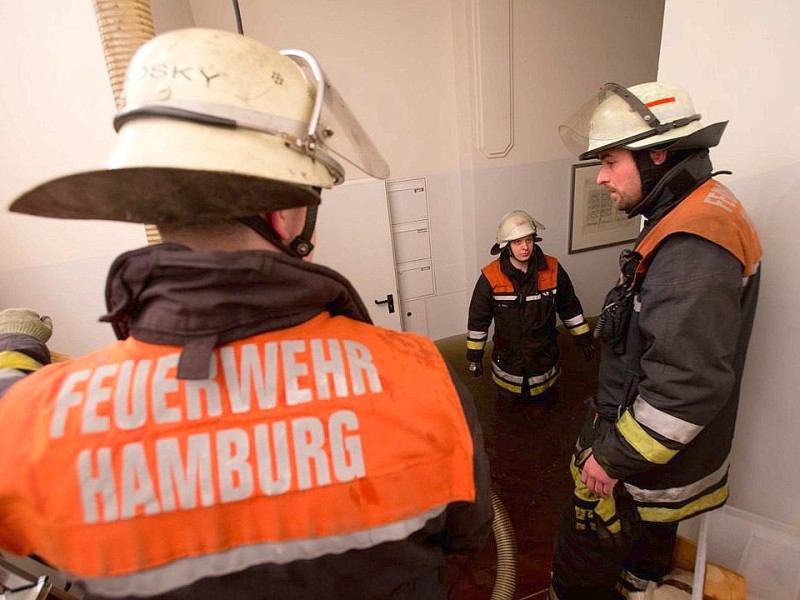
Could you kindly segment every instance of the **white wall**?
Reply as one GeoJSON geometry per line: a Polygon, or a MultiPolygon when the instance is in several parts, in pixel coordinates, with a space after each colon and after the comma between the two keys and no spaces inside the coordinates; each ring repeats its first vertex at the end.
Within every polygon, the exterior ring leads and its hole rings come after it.
{"type": "Polygon", "coordinates": [[[688,88],[698,109],[709,121],[731,119],[720,146],[711,152],[715,169],[730,169],[735,175],[722,179],[741,199],[759,230],[764,248],[762,284],[757,315],[746,366],[731,469],[732,506],[800,528],[800,486],[797,463],[800,452],[800,407],[797,380],[797,359],[800,348],[800,314],[797,309],[800,287],[796,261],[800,214],[796,191],[800,186],[800,111],[797,100],[800,90],[796,61],[800,48],[795,26],[800,20],[800,4],[778,0],[755,2],[748,0],[667,0],[658,79],[676,82],[688,88]]]}
{"type": "MultiPolygon", "coordinates": [[[[411,0],[335,0],[274,1],[238,0],[245,34],[276,48],[302,48],[314,54],[391,166],[393,179],[407,179],[423,174],[454,170],[458,165],[456,121],[452,109],[455,102],[452,78],[453,66],[451,11],[449,1],[411,0]]],[[[236,30],[231,3],[217,0],[189,0],[196,25],[236,30]]]]}

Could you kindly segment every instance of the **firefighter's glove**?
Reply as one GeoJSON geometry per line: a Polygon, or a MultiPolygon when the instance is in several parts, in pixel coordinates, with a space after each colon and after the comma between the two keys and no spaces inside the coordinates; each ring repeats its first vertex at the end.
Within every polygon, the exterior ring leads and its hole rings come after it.
{"type": "Polygon", "coordinates": [[[468,368],[473,377],[478,378],[483,375],[483,370],[481,362],[470,362],[468,368]]]}
{"type": "Polygon", "coordinates": [[[0,311],[0,334],[13,334],[30,336],[37,339],[45,344],[50,338],[53,330],[52,319],[48,316],[41,316],[33,310],[25,308],[10,308],[0,311]]]}
{"type": "Polygon", "coordinates": [[[622,544],[623,531],[622,522],[616,510],[616,502],[613,497],[605,498],[598,497],[591,493],[592,499],[587,499],[576,489],[574,501],[575,513],[575,526],[577,531],[596,536],[601,545],[610,549],[622,544]]]}
{"type": "Polygon", "coordinates": [[[614,548],[622,543],[624,531],[623,524],[617,512],[616,502],[613,496],[607,498],[599,497],[580,481],[580,470],[573,461],[571,465],[571,469],[575,485],[574,496],[573,500],[575,513],[575,527],[578,532],[596,536],[601,545],[609,549],[614,548]]]}
{"type": "Polygon", "coordinates": [[[576,336],[575,340],[583,353],[584,357],[587,362],[591,361],[595,357],[596,350],[593,336],[591,332],[587,332],[587,333],[576,336]]]}

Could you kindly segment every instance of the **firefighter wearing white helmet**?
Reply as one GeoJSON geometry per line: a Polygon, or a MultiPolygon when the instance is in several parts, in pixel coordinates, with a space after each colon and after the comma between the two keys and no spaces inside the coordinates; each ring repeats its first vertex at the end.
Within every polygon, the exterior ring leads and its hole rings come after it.
{"type": "Polygon", "coordinates": [[[519,211],[513,211],[504,216],[499,224],[496,236],[496,242],[489,252],[493,255],[497,255],[510,242],[522,239],[528,236],[532,236],[534,243],[542,240],[537,234],[537,229],[546,230],[545,226],[531,217],[526,211],[517,210],[519,211]]]}
{"type": "Polygon", "coordinates": [[[557,341],[557,316],[588,359],[592,358],[594,349],[593,340],[580,303],[568,274],[555,257],[546,255],[536,243],[542,240],[537,233],[546,227],[521,209],[507,214],[501,219],[491,254],[500,256],[483,268],[473,291],[469,309],[467,341],[467,359],[470,371],[476,378],[483,374],[482,362],[490,327],[494,320],[493,346],[491,360],[491,375],[501,394],[530,400],[540,404],[555,397],[555,385],[561,374],[557,341]]]}
{"type": "MultiPolygon", "coordinates": [[[[84,357],[37,370],[10,386],[0,404],[0,473],[15,473],[0,479],[0,548],[21,555],[35,554],[76,581],[87,598],[446,598],[446,554],[479,550],[492,528],[488,464],[472,398],[455,380],[432,341],[372,326],[361,298],[342,275],[310,261],[319,191],[345,179],[344,161],[382,179],[388,176],[387,166],[311,54],[298,50],[276,51],[240,34],[193,28],[159,35],[139,49],[131,62],[125,88],[125,104],[114,121],[119,132],[108,169],[70,175],[43,184],[17,199],[13,211],[63,218],[106,219],[158,224],[164,243],[124,253],[112,264],[106,288],[107,316],[119,341],[84,357]]],[[[17,327],[0,332],[2,348],[2,374],[17,377],[37,367],[44,342],[17,327]]]]}
{"type": "Polygon", "coordinates": [[[570,469],[575,482],[575,494],[564,512],[557,533],[550,598],[556,600],[617,598],[645,590],[668,572],[679,521],[723,505],[728,497],[728,469],[744,361],[755,311],[760,275],[761,246],[758,235],[739,200],[715,177],[708,150],[718,144],[727,123],[703,124],[687,92],[678,85],[654,82],[626,88],[610,82],[559,128],[564,145],[581,159],[600,159],[597,183],[607,188],[617,209],[643,218],[643,228],[633,248],[621,252],[618,284],[608,293],[594,334],[602,345],[597,394],[590,398],[586,424],[577,442],[570,469]]]}

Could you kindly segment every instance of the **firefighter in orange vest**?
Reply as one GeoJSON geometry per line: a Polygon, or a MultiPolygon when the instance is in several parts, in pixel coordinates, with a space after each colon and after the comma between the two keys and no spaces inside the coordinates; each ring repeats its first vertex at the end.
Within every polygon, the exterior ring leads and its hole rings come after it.
{"type": "MultiPolygon", "coordinates": [[[[446,598],[446,554],[479,550],[492,527],[488,466],[473,400],[429,339],[374,327],[358,294],[341,274],[311,262],[319,192],[345,180],[339,157],[382,179],[389,170],[312,55],[296,49],[278,52],[240,34],[190,28],[159,35],[137,50],[129,68],[123,105],[115,120],[118,136],[108,169],[66,176],[43,184],[17,198],[10,210],[49,217],[115,220],[157,224],[164,243],[121,254],[111,266],[106,286],[107,316],[119,341],[80,358],[42,367],[11,385],[0,404],[0,549],[21,555],[34,554],[74,579],[91,599],[446,598]]],[[[19,377],[47,357],[6,346],[0,357],[3,376],[19,377]]],[[[3,340],[44,344],[44,331],[37,337],[9,327],[3,340]]],[[[23,311],[33,326],[39,315],[23,311]]]]}
{"type": "Polygon", "coordinates": [[[494,320],[493,348],[491,359],[491,376],[500,391],[513,397],[530,399],[543,405],[548,398],[554,399],[554,387],[561,374],[557,341],[556,315],[582,350],[587,360],[591,360],[594,350],[593,339],[581,305],[568,274],[555,257],[544,254],[537,242],[542,241],[537,232],[546,228],[523,210],[515,210],[501,219],[491,254],[500,256],[484,267],[474,289],[469,308],[467,343],[467,357],[470,372],[478,378],[483,374],[482,360],[491,324],[494,320]]]}
{"type": "Polygon", "coordinates": [[[744,361],[755,312],[760,275],[761,244],[755,230],[739,200],[714,177],[708,149],[718,144],[727,122],[703,125],[686,90],[676,85],[654,82],[626,88],[609,82],[559,130],[564,144],[581,159],[601,160],[597,182],[609,191],[617,210],[644,217],[644,227],[633,249],[621,253],[619,282],[608,294],[594,334],[601,340],[600,380],[572,458],[571,468],[576,490],[562,517],[556,541],[551,598],[559,600],[611,599],[642,591],[668,571],[679,521],[722,506],[728,498],[728,470],[744,361]]]}

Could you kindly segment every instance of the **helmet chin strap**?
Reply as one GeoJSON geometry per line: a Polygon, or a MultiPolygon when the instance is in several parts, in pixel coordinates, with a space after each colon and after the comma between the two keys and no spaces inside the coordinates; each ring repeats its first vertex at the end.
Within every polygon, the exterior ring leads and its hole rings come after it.
{"type": "Polygon", "coordinates": [[[248,227],[289,256],[296,258],[303,258],[311,253],[314,247],[311,241],[315,229],[318,207],[315,205],[307,207],[303,231],[286,246],[268,222],[259,215],[241,217],[237,220],[248,227]]]}
{"type": "Polygon", "coordinates": [[[296,236],[289,245],[288,249],[298,258],[302,258],[310,254],[314,248],[314,246],[311,241],[315,228],[318,209],[318,205],[308,206],[306,214],[304,227],[300,235],[296,236]]]}

